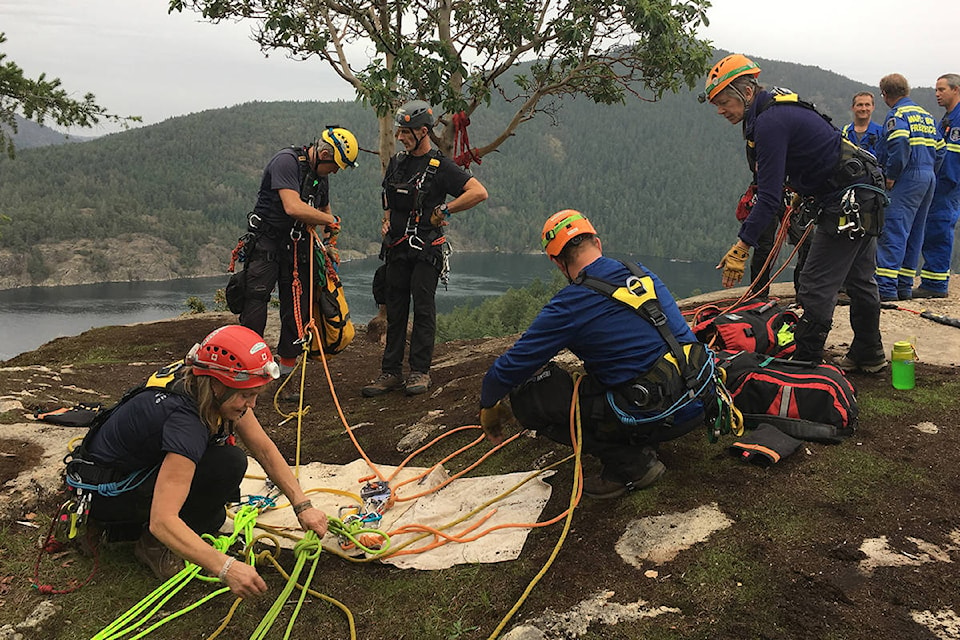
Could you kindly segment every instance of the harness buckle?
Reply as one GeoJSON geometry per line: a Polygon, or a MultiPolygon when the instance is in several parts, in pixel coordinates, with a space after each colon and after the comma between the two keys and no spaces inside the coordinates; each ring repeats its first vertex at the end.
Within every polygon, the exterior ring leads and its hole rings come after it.
{"type": "Polygon", "coordinates": [[[640,278],[631,274],[625,281],[625,287],[633,294],[638,296],[646,293],[646,290],[640,278]]]}

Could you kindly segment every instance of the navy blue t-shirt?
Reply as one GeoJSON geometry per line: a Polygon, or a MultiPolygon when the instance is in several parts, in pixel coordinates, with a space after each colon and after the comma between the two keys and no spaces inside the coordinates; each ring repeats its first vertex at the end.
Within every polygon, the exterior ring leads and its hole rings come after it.
{"type": "Polygon", "coordinates": [[[106,421],[93,438],[89,447],[89,452],[94,461],[125,471],[132,471],[151,468],[161,463],[166,453],[177,453],[196,463],[200,461],[210,441],[210,433],[200,417],[195,403],[187,397],[161,389],[141,392],[119,407],[106,421]]]}
{"type": "MultiPolygon", "coordinates": [[[[298,160],[298,149],[288,148],[280,151],[270,160],[264,170],[254,211],[269,225],[284,234],[288,233],[296,221],[286,213],[279,195],[279,189],[290,189],[304,196],[301,190],[300,164],[298,160]]],[[[310,176],[316,181],[313,207],[322,208],[329,204],[329,186],[328,177],[324,176],[320,177],[310,172],[310,176]]]]}

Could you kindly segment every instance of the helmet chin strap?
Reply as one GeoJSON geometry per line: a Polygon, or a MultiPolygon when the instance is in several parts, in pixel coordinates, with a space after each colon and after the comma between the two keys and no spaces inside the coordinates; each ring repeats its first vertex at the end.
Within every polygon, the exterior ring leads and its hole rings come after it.
{"type": "Polygon", "coordinates": [[[219,396],[216,392],[212,392],[211,396],[212,395],[214,402],[218,409],[238,391],[238,390],[227,386],[222,383],[218,383],[226,389],[223,394],[219,396]]]}

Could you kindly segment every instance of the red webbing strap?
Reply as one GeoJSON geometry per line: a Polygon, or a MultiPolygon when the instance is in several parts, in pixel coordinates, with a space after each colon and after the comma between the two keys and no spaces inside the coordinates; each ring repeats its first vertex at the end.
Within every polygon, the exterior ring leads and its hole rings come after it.
{"type": "Polygon", "coordinates": [[[481,157],[476,153],[476,149],[471,149],[467,129],[470,123],[470,119],[465,112],[461,111],[452,115],[452,120],[455,132],[454,145],[454,162],[465,169],[473,162],[481,164],[481,157]]]}

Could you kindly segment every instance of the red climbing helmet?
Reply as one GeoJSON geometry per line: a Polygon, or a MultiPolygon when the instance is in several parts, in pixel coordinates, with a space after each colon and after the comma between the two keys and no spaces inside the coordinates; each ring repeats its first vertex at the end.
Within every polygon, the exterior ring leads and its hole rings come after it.
{"type": "Polygon", "coordinates": [[[280,377],[279,367],[273,358],[272,353],[259,334],[245,327],[238,325],[228,325],[215,330],[205,337],[201,343],[195,345],[186,356],[185,363],[193,367],[194,375],[211,376],[230,388],[239,389],[247,389],[263,385],[280,377]]]}

